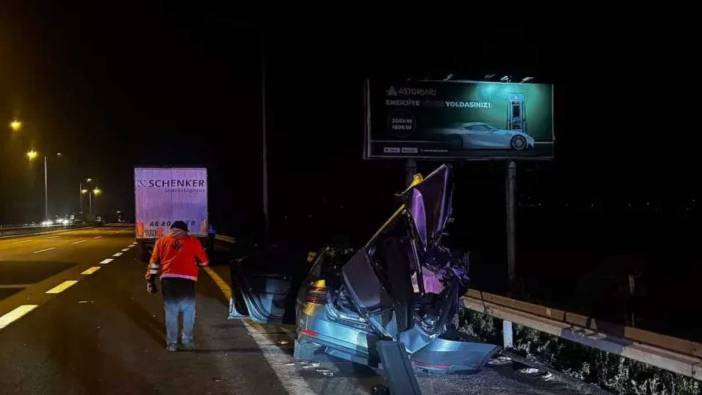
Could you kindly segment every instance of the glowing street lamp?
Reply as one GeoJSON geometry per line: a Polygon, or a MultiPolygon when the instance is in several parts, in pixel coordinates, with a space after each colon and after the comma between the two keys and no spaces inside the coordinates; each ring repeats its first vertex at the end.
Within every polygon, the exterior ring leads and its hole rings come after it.
{"type": "Polygon", "coordinates": [[[30,161],[36,159],[38,156],[38,152],[34,150],[31,150],[26,153],[27,158],[30,160],[30,161]]]}
{"type": "Polygon", "coordinates": [[[9,125],[11,129],[12,130],[16,132],[20,130],[21,129],[23,125],[22,122],[17,119],[13,119],[10,123],[9,125]]]}
{"type": "Polygon", "coordinates": [[[103,192],[98,188],[97,187],[93,189],[92,193],[96,196],[103,192]]]}

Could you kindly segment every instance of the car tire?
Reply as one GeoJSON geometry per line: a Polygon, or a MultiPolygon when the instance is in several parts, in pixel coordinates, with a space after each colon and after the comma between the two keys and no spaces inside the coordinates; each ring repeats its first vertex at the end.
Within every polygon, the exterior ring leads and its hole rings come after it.
{"type": "Polygon", "coordinates": [[[526,149],[527,147],[527,142],[525,137],[518,135],[511,138],[510,142],[510,146],[513,150],[518,151],[522,151],[526,149]]]}

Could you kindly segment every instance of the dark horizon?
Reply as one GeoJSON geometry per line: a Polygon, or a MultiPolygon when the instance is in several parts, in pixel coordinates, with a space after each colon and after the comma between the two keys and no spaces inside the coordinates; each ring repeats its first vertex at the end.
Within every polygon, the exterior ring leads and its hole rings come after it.
{"type": "MultiPolygon", "coordinates": [[[[163,4],[110,10],[89,6],[48,5],[42,8],[16,4],[1,19],[3,40],[0,115],[6,121],[18,116],[26,126],[18,136],[2,135],[7,161],[1,180],[4,192],[0,222],[24,221],[41,215],[40,189],[41,173],[27,167],[23,148],[32,146],[43,152],[63,152],[63,159],[49,165],[52,212],[72,211],[78,203],[78,182],[81,177],[95,177],[106,192],[99,203],[105,212],[132,210],[132,168],[137,165],[204,165],[211,169],[213,215],[233,210],[241,217],[260,209],[261,49],[264,42],[267,82],[270,181],[272,213],[280,217],[311,200],[338,201],[353,209],[353,199],[371,203],[402,188],[403,163],[387,161],[362,162],[362,83],[367,77],[390,76],[397,78],[441,79],[450,73],[457,79],[483,79],[486,74],[536,77],[534,81],[555,84],[556,152],[554,161],[520,164],[520,198],[543,201],[648,201],[696,199],[700,191],[698,184],[678,180],[694,177],[698,136],[690,131],[676,138],[665,137],[666,130],[680,131],[681,126],[667,123],[688,111],[694,115],[692,94],[676,84],[659,84],[672,74],[685,75],[692,66],[687,52],[676,49],[687,42],[682,28],[664,33],[649,30],[645,24],[625,26],[612,17],[601,19],[597,29],[590,29],[587,23],[536,15],[533,19],[509,18],[492,30],[489,21],[474,21],[473,30],[491,33],[472,36],[468,46],[461,26],[447,22],[428,25],[397,40],[396,28],[381,16],[360,25],[352,21],[299,20],[298,24],[258,13],[239,18],[229,7],[191,8],[163,4]],[[375,191],[353,191],[360,178],[375,191]],[[305,196],[287,192],[305,184],[305,196]]],[[[465,163],[460,168],[486,169],[482,173],[500,179],[499,165],[465,163]]],[[[240,218],[228,218],[225,222],[240,223],[240,218]]]]}

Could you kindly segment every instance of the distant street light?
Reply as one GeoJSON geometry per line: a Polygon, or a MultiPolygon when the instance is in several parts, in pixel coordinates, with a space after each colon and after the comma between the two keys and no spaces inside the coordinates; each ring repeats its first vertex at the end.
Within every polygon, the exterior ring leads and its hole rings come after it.
{"type": "Polygon", "coordinates": [[[11,129],[12,130],[16,132],[20,130],[21,129],[23,125],[22,122],[16,119],[13,119],[10,123],[9,125],[11,129]]]}
{"type": "Polygon", "coordinates": [[[98,188],[97,187],[93,189],[93,194],[96,196],[103,192],[98,188]]]}
{"type": "Polygon", "coordinates": [[[31,150],[27,152],[26,155],[30,161],[36,159],[38,155],[38,154],[35,150],[31,150]]]}

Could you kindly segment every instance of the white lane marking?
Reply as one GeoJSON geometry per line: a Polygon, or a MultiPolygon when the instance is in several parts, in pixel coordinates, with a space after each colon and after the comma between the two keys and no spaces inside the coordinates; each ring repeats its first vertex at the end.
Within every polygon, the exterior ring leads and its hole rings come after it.
{"type": "Polygon", "coordinates": [[[94,266],[87,269],[80,274],[85,275],[89,275],[94,273],[100,269],[102,268],[99,266],[94,266]]]}
{"type": "Polygon", "coordinates": [[[113,257],[120,257],[122,254],[122,252],[118,252],[114,254],[113,253],[113,257]]]}
{"type": "Polygon", "coordinates": [[[88,240],[80,240],[75,242],[71,243],[74,245],[76,245],[82,243],[88,240]]]}
{"type": "Polygon", "coordinates": [[[48,239],[54,239],[60,237],[58,234],[57,236],[53,236],[45,237],[48,239]]]}
{"type": "MultiPolygon", "coordinates": [[[[297,372],[295,366],[295,362],[291,355],[281,350],[276,343],[272,342],[263,334],[259,332],[254,325],[248,322],[248,318],[242,321],[249,334],[254,339],[269,365],[272,369],[281,383],[289,394],[310,394],[314,393],[307,383],[297,372]]],[[[218,274],[208,267],[204,267],[205,272],[209,275],[224,294],[226,298],[230,299],[232,294],[231,288],[218,274]]]]}
{"type": "Polygon", "coordinates": [[[28,239],[30,240],[26,240],[18,241],[11,244],[18,244],[25,243],[33,241],[33,239],[28,239]]]}
{"type": "Polygon", "coordinates": [[[11,311],[0,317],[0,330],[6,327],[18,319],[27,314],[37,307],[39,305],[21,305],[11,311]]]}
{"type": "Polygon", "coordinates": [[[94,237],[94,239],[99,239],[103,237],[101,236],[98,236],[94,237]]]}
{"type": "Polygon", "coordinates": [[[54,250],[57,248],[55,247],[51,247],[49,248],[32,252],[33,254],[37,254],[49,251],[54,250]]]}
{"type": "Polygon", "coordinates": [[[45,292],[48,294],[56,294],[60,293],[64,291],[70,287],[76,284],[78,282],[75,280],[67,280],[51,289],[45,292]]]}
{"type": "Polygon", "coordinates": [[[100,262],[100,264],[107,264],[113,261],[115,259],[107,258],[100,262]]]}
{"type": "Polygon", "coordinates": [[[125,248],[120,251],[125,252],[129,251],[129,248],[125,248]]]}

